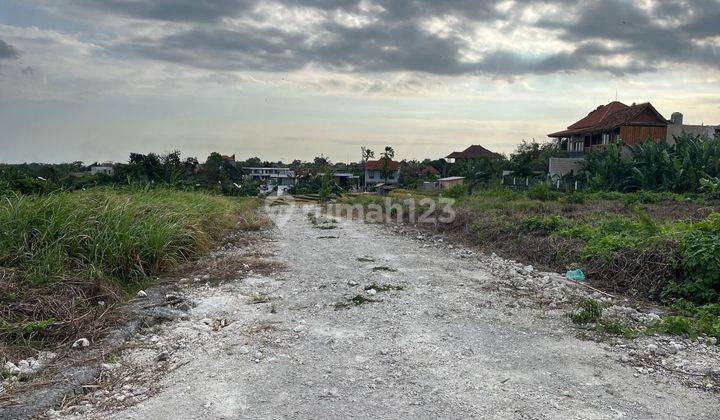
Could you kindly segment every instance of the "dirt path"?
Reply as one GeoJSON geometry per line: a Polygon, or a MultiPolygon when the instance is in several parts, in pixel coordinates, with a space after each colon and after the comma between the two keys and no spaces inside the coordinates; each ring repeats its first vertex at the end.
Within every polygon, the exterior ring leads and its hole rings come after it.
{"type": "MultiPolygon", "coordinates": [[[[604,419],[627,418],[712,418],[717,415],[718,399],[712,393],[690,389],[662,375],[638,375],[636,369],[618,362],[618,356],[605,345],[577,339],[565,311],[522,305],[474,258],[463,258],[457,249],[430,247],[419,241],[384,232],[382,227],[342,220],[328,229],[320,229],[307,218],[307,208],[296,208],[287,222],[271,234],[272,240],[258,246],[288,267],[275,278],[253,277],[193,292],[196,305],[190,319],[165,327],[150,340],[171,346],[174,369],[160,379],[158,392],[134,406],[112,413],[94,413],[97,417],[125,419],[229,418],[465,418],[604,419]],[[402,288],[369,294],[363,288],[374,283],[402,288]],[[225,319],[231,323],[217,332],[212,329],[213,321],[225,319]],[[360,305],[348,299],[359,295],[374,300],[360,305]]],[[[152,350],[136,350],[127,356],[138,366],[154,363],[152,350]]]]}

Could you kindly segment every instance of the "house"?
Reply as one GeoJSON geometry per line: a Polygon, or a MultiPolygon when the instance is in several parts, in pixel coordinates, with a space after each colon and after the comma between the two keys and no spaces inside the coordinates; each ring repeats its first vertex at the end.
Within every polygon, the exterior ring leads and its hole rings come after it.
{"type": "Polygon", "coordinates": [[[717,135],[720,135],[720,125],[689,125],[683,123],[683,114],[679,112],[674,112],[671,116],[667,129],[667,142],[674,145],[675,138],[685,134],[704,137],[713,138],[717,135]]]}
{"type": "Polygon", "coordinates": [[[493,152],[487,149],[480,145],[472,145],[467,148],[461,152],[453,152],[446,157],[450,163],[458,163],[462,161],[473,160],[480,158],[486,158],[493,161],[504,159],[503,155],[493,152]]]}
{"type": "Polygon", "coordinates": [[[232,163],[234,164],[236,162],[235,155],[236,154],[234,154],[229,156],[227,155],[221,155],[221,158],[223,162],[232,163]]]}
{"type": "Polygon", "coordinates": [[[374,185],[379,183],[383,183],[387,185],[399,183],[400,173],[400,162],[390,160],[385,167],[386,162],[382,159],[378,160],[365,162],[365,185],[374,185]],[[387,169],[387,175],[385,172],[387,169]]]}
{"type": "Polygon", "coordinates": [[[434,167],[430,165],[426,165],[423,169],[422,168],[418,174],[420,178],[424,179],[435,178],[440,176],[440,172],[434,167]]]}
{"type": "Polygon", "coordinates": [[[451,177],[440,178],[438,181],[438,185],[441,190],[449,189],[455,186],[464,184],[465,181],[465,177],[455,176],[451,177]]]}
{"type": "Polygon", "coordinates": [[[360,177],[351,173],[345,173],[337,172],[332,175],[333,179],[336,184],[342,188],[347,189],[354,189],[359,187],[359,183],[360,177]]]}
{"type": "Polygon", "coordinates": [[[295,173],[290,168],[284,167],[277,168],[273,167],[243,167],[246,173],[245,176],[249,180],[261,183],[261,193],[268,193],[277,188],[279,196],[280,195],[291,187],[295,185],[296,181],[295,173]]]}
{"type": "Polygon", "coordinates": [[[549,134],[548,137],[555,139],[560,149],[567,152],[568,158],[550,158],[549,177],[554,178],[561,177],[578,169],[585,155],[596,148],[603,147],[612,143],[622,143],[630,145],[638,144],[649,139],[655,142],[668,139],[668,121],[649,103],[626,105],[620,102],[614,101],[606,105],[600,105],[585,117],[569,126],[564,130],[549,134]]]}
{"type": "Polygon", "coordinates": [[[110,176],[114,175],[114,163],[107,162],[99,165],[92,165],[90,168],[90,174],[93,175],[101,175],[99,174],[110,176]]]}

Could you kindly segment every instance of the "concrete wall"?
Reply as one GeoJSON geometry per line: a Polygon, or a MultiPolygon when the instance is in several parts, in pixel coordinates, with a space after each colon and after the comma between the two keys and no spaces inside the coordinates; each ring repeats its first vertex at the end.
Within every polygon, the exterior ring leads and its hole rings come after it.
{"type": "Polygon", "coordinates": [[[548,172],[550,177],[558,176],[561,177],[574,171],[576,175],[581,165],[585,158],[558,158],[552,157],[549,161],[549,168],[548,172]]]}
{"type": "Polygon", "coordinates": [[[465,179],[454,179],[452,180],[439,180],[439,185],[441,189],[449,189],[457,185],[462,185],[465,181],[465,179]]]}
{"type": "Polygon", "coordinates": [[[713,138],[717,132],[720,132],[720,125],[697,125],[675,124],[668,124],[667,129],[667,141],[670,145],[675,143],[674,137],[686,134],[697,136],[705,136],[713,138]]]}

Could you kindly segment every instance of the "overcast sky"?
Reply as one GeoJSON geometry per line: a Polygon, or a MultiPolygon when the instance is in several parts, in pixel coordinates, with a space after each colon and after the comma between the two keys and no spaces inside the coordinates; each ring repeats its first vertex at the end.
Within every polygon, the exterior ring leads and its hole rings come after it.
{"type": "Polygon", "coordinates": [[[202,159],[211,151],[270,160],[310,159],[322,153],[335,162],[359,159],[362,144],[377,150],[392,144],[399,158],[437,158],[478,143],[494,151],[509,154],[522,139],[546,140],[546,133],[561,130],[599,105],[617,99],[626,103],[651,101],[664,116],[680,110],[688,123],[720,124],[720,0],[604,0],[600,1],[364,0],[2,0],[0,7],[0,161],[126,161],[130,152],[164,152],[176,149],[202,159]]]}

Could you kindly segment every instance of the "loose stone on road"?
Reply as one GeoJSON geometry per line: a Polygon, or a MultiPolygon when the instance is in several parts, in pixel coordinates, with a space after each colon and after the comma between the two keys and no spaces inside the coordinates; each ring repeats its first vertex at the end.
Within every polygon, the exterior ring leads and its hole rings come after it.
{"type": "Polygon", "coordinates": [[[393,233],[385,226],[364,224],[349,220],[337,220],[330,239],[307,216],[310,207],[291,207],[288,219],[251,247],[285,266],[285,270],[269,276],[258,275],[185,291],[195,304],[189,317],[146,334],[154,336],[155,344],[126,351],[122,362],[126,367],[165,362],[173,366],[153,384],[142,384],[143,397],[131,405],[126,403],[132,392],[110,411],[88,410],[83,416],[124,419],[235,418],[552,418],[562,419],[671,418],[712,418],[717,414],[718,398],[711,392],[685,387],[677,378],[655,372],[640,374],[634,367],[620,360],[622,353],[607,344],[577,339],[577,330],[568,319],[566,303],[577,293],[587,293],[548,273],[458,247],[427,246],[427,241],[393,233]]]}

